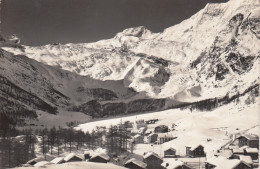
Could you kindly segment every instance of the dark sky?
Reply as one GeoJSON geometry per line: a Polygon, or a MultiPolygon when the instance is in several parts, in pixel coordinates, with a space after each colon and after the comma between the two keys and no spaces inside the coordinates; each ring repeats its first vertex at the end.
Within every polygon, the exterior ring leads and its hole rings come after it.
{"type": "Polygon", "coordinates": [[[2,35],[7,36],[15,34],[22,38],[23,43],[30,45],[39,45],[56,42],[64,43],[91,42],[114,37],[116,33],[120,32],[126,28],[144,25],[153,32],[161,32],[166,28],[174,25],[191,16],[204,7],[208,2],[225,2],[228,0],[2,0],[2,9],[1,13],[2,21],[2,35]]]}

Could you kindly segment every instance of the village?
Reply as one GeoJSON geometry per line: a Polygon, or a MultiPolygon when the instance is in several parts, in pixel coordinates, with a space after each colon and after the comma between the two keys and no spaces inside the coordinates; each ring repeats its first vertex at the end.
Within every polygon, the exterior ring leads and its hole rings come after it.
{"type": "MultiPolygon", "coordinates": [[[[71,151],[70,153],[64,153],[58,157],[47,160],[41,157],[35,158],[30,160],[25,164],[21,166],[26,167],[34,167],[64,165],[72,163],[79,163],[96,164],[103,163],[103,168],[115,168],[119,167],[133,169],[249,169],[258,168],[259,158],[259,137],[254,134],[247,134],[235,135],[224,145],[214,151],[213,155],[208,155],[204,148],[203,143],[199,144],[191,144],[184,147],[178,147],[184,150],[184,154],[179,152],[173,144],[162,150],[162,153],[158,153],[153,151],[148,151],[138,155],[134,150],[136,146],[142,145],[159,146],[178,138],[178,136],[174,135],[176,124],[172,124],[171,126],[161,125],[155,125],[160,120],[156,119],[142,120],[142,119],[134,122],[126,121],[113,127],[114,131],[105,127],[99,127],[99,130],[106,132],[108,136],[111,133],[115,133],[115,131],[123,131],[124,138],[120,135],[114,134],[114,137],[103,137],[104,139],[113,138],[114,142],[106,141],[111,146],[105,147],[100,147],[95,151],[88,149],[71,151]],[[118,145],[116,142],[121,142],[125,138],[126,142],[118,145]],[[157,126],[153,128],[149,128],[149,125],[157,126]],[[117,151],[120,149],[124,149],[126,151],[117,151]]],[[[210,137],[205,141],[210,142],[210,137]]]]}

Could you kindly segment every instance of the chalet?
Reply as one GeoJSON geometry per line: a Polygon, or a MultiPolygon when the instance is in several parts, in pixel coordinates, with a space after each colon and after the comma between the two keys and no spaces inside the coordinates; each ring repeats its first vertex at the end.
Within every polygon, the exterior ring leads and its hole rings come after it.
{"type": "Polygon", "coordinates": [[[191,157],[202,157],[206,156],[205,152],[204,151],[204,147],[202,145],[198,145],[196,146],[190,147],[186,147],[186,156],[191,157]]]}
{"type": "Polygon", "coordinates": [[[173,148],[168,148],[168,149],[164,151],[164,157],[167,158],[174,158],[176,155],[176,150],[173,148]]]}
{"type": "Polygon", "coordinates": [[[90,153],[89,151],[85,151],[84,154],[84,158],[85,160],[89,160],[91,158],[90,153]]]}
{"type": "Polygon", "coordinates": [[[148,135],[147,139],[148,143],[155,143],[153,142],[157,141],[158,137],[158,134],[155,133],[151,133],[153,134],[148,135]]]}
{"type": "Polygon", "coordinates": [[[163,159],[157,154],[153,152],[149,152],[145,154],[143,158],[144,158],[143,162],[147,164],[147,168],[150,169],[162,169],[162,168],[161,164],[163,163],[163,159]]]}
{"type": "Polygon", "coordinates": [[[137,144],[144,143],[144,137],[139,134],[138,134],[134,136],[133,139],[134,143],[137,144]]]}
{"type": "Polygon", "coordinates": [[[124,164],[124,167],[131,169],[146,169],[147,165],[147,164],[141,161],[134,158],[133,158],[129,160],[124,164]]]}
{"type": "Polygon", "coordinates": [[[242,155],[236,155],[235,154],[234,159],[238,159],[246,163],[252,167],[253,167],[253,161],[251,157],[250,156],[242,155]]]}
{"type": "Polygon", "coordinates": [[[256,148],[246,148],[245,150],[245,154],[249,156],[254,160],[257,160],[259,157],[259,150],[256,148]]]}
{"type": "Polygon", "coordinates": [[[259,148],[259,137],[257,135],[251,134],[245,134],[243,135],[242,135],[237,138],[238,142],[238,146],[241,147],[245,145],[246,145],[252,148],[259,148]]]}
{"type": "Polygon", "coordinates": [[[173,135],[169,133],[159,133],[158,136],[157,140],[159,144],[163,144],[164,143],[172,140],[178,137],[173,137],[173,135]]]}
{"type": "Polygon", "coordinates": [[[208,159],[205,164],[205,169],[251,169],[251,166],[245,162],[237,159],[227,159],[224,157],[215,157],[208,159]]]}
{"type": "Polygon", "coordinates": [[[193,169],[192,167],[181,161],[172,161],[168,162],[161,163],[163,164],[161,165],[163,168],[164,169],[193,169]]]}
{"type": "Polygon", "coordinates": [[[26,164],[33,165],[34,165],[39,162],[44,160],[42,159],[44,158],[35,158],[33,159],[28,161],[26,164]]]}
{"type": "Polygon", "coordinates": [[[61,164],[65,162],[63,157],[57,157],[55,158],[54,158],[51,162],[55,164],[61,164]]]}
{"type": "Polygon", "coordinates": [[[73,153],[71,153],[67,155],[64,159],[65,162],[69,162],[82,161],[83,159],[77,155],[73,153]]]}
{"type": "Polygon", "coordinates": [[[162,125],[158,125],[160,126],[155,127],[154,132],[157,133],[166,133],[170,130],[168,130],[168,126],[162,125]]]}
{"type": "Polygon", "coordinates": [[[109,162],[110,161],[110,157],[107,155],[103,153],[99,154],[97,154],[93,156],[89,159],[90,162],[105,163],[109,162]]]}

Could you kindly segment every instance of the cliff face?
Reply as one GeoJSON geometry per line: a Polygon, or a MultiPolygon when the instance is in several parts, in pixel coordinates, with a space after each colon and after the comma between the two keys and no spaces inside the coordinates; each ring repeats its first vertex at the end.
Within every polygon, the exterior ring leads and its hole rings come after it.
{"type": "Polygon", "coordinates": [[[17,86],[40,99],[52,107],[84,112],[95,117],[101,117],[119,114],[162,110],[187,102],[196,102],[217,97],[231,96],[244,91],[254,85],[259,84],[259,74],[260,18],[259,14],[260,4],[259,0],[231,0],[227,3],[215,4],[209,4],[203,9],[188,19],[175,26],[166,29],[161,33],[153,33],[143,26],[127,29],[117,34],[114,38],[86,44],[67,44],[63,45],[57,44],[36,47],[22,46],[18,48],[3,45],[0,60],[1,76],[17,86]]]}

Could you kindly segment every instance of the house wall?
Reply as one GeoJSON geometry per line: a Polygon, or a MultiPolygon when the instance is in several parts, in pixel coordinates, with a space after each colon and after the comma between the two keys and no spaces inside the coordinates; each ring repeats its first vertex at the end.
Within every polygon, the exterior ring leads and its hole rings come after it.
{"type": "Polygon", "coordinates": [[[214,169],[216,166],[206,162],[205,165],[205,169],[214,169]]]}
{"type": "Polygon", "coordinates": [[[258,157],[258,153],[247,153],[245,154],[251,156],[252,160],[256,160],[260,157],[258,157]]]}
{"type": "Polygon", "coordinates": [[[248,140],[248,146],[252,148],[259,148],[259,140],[248,140]]]}
{"type": "Polygon", "coordinates": [[[205,155],[204,151],[204,147],[200,146],[195,149],[196,150],[191,151],[191,155],[196,156],[198,157],[203,156],[205,155]]]}
{"type": "Polygon", "coordinates": [[[164,154],[165,158],[167,156],[172,156],[176,155],[176,151],[170,150],[166,150],[165,152],[164,150],[164,154]]]}
{"type": "Polygon", "coordinates": [[[163,161],[162,160],[154,156],[151,156],[149,157],[145,159],[144,158],[144,163],[148,164],[147,165],[147,168],[150,169],[162,169],[161,163],[162,165],[163,161]]]}
{"type": "Polygon", "coordinates": [[[241,147],[245,145],[248,145],[247,140],[248,142],[247,138],[243,137],[239,137],[241,138],[238,138],[239,142],[238,144],[240,148],[241,147]]]}

